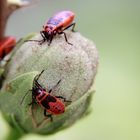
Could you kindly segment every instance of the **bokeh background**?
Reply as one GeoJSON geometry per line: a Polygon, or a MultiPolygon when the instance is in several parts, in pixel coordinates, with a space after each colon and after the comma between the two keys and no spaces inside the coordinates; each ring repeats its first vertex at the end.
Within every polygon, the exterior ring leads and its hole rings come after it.
{"type": "MultiPolygon", "coordinates": [[[[49,0],[36,0],[38,4],[34,4],[30,7],[27,7],[17,11],[10,18],[7,27],[6,35],[13,35],[20,38],[32,32],[39,32],[46,20],[55,13],[62,10],[71,10],[75,12],[76,16],[76,29],[82,34],[95,42],[100,56],[100,61],[98,73],[96,77],[95,84],[96,92],[91,106],[92,108],[92,113],[79,121],[71,127],[63,131],[61,131],[48,137],[31,134],[22,138],[22,140],[32,140],[30,139],[39,140],[88,140],[140,140],[140,1],[138,0],[78,0],[74,1],[62,0],[57,0],[53,1],[49,0]]],[[[2,117],[0,117],[0,140],[8,133],[8,125],[4,121],[2,117]]]]}

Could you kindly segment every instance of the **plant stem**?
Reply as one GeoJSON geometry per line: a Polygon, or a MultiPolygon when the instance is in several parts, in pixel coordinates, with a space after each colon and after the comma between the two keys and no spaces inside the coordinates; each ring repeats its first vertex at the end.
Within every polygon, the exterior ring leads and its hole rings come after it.
{"type": "Polygon", "coordinates": [[[8,0],[0,0],[0,40],[4,38],[5,36],[5,32],[7,21],[10,15],[16,10],[20,8],[28,5],[29,4],[25,4],[23,3],[22,5],[22,1],[19,5],[19,3],[10,3],[6,1],[8,0]]]}
{"type": "Polygon", "coordinates": [[[2,39],[4,37],[6,25],[7,19],[7,13],[6,15],[7,11],[6,13],[7,9],[7,0],[0,0],[0,39],[2,39]]]}

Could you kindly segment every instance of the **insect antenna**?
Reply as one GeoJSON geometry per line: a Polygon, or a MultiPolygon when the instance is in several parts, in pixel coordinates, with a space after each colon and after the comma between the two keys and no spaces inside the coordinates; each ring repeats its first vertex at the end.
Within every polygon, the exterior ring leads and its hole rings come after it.
{"type": "Polygon", "coordinates": [[[49,94],[50,93],[57,88],[58,84],[59,85],[61,81],[61,78],[54,87],[49,90],[49,94]]]}
{"type": "Polygon", "coordinates": [[[35,81],[39,81],[38,80],[45,70],[43,70],[40,72],[41,73],[36,76],[35,75],[35,79],[34,77],[35,81]]]}

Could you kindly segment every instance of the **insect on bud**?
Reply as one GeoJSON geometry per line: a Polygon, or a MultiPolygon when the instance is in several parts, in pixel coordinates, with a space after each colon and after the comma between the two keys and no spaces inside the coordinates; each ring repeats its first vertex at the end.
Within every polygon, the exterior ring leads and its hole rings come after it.
{"type": "MultiPolygon", "coordinates": [[[[96,48],[94,44],[89,40],[84,37],[78,32],[74,33],[70,31],[66,31],[67,36],[68,40],[74,45],[69,45],[64,39],[63,35],[55,36],[52,42],[49,47],[47,41],[41,44],[32,41],[23,43],[27,38],[22,40],[17,45],[18,49],[14,53],[11,59],[6,68],[5,79],[0,96],[0,107],[3,113],[8,119],[9,123],[15,127],[25,132],[32,132],[42,134],[46,134],[55,132],[59,129],[65,128],[73,123],[84,115],[87,110],[89,106],[92,93],[94,92],[93,87],[93,82],[97,71],[98,61],[98,53],[96,48]],[[46,101],[46,113],[48,114],[52,113],[52,122],[49,116],[45,117],[43,113],[44,109],[41,105],[41,103],[36,103],[29,105],[32,101],[32,97],[37,99],[37,95],[44,93],[43,90],[48,93],[55,98],[52,98],[46,101]],[[60,110],[61,114],[57,114],[49,109],[55,105],[57,98],[63,103],[65,108],[62,110],[60,110]],[[35,77],[43,70],[44,70],[39,77],[40,78],[35,79],[35,77]],[[40,91],[35,91],[38,86],[40,91]],[[69,102],[65,102],[65,98],[69,102]],[[32,83],[35,82],[36,86],[32,83]],[[26,92],[27,94],[25,97],[26,92]]],[[[41,36],[38,34],[30,39],[41,40],[41,36]]],[[[44,95],[48,97],[48,94],[44,95]]]]}

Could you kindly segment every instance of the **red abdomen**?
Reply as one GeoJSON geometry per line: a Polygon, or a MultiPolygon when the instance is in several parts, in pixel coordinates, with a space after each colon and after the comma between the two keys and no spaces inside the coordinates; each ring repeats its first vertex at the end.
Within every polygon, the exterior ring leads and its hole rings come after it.
{"type": "Polygon", "coordinates": [[[73,12],[69,11],[64,11],[60,12],[55,15],[48,20],[47,25],[50,26],[48,25],[55,26],[57,28],[61,27],[64,28],[71,24],[73,22],[74,18],[74,16],[75,16],[73,12]]]}
{"type": "Polygon", "coordinates": [[[48,112],[52,114],[57,115],[61,114],[65,112],[65,106],[63,102],[58,99],[57,100],[56,102],[49,102],[50,109],[47,110],[48,112]]]}
{"type": "Polygon", "coordinates": [[[36,99],[41,106],[45,109],[48,111],[46,112],[48,112],[55,115],[64,113],[65,109],[65,107],[64,103],[60,100],[56,98],[56,97],[49,94],[46,93],[48,92],[43,92],[45,93],[41,92],[44,93],[39,95],[36,97],[36,99]]]}

